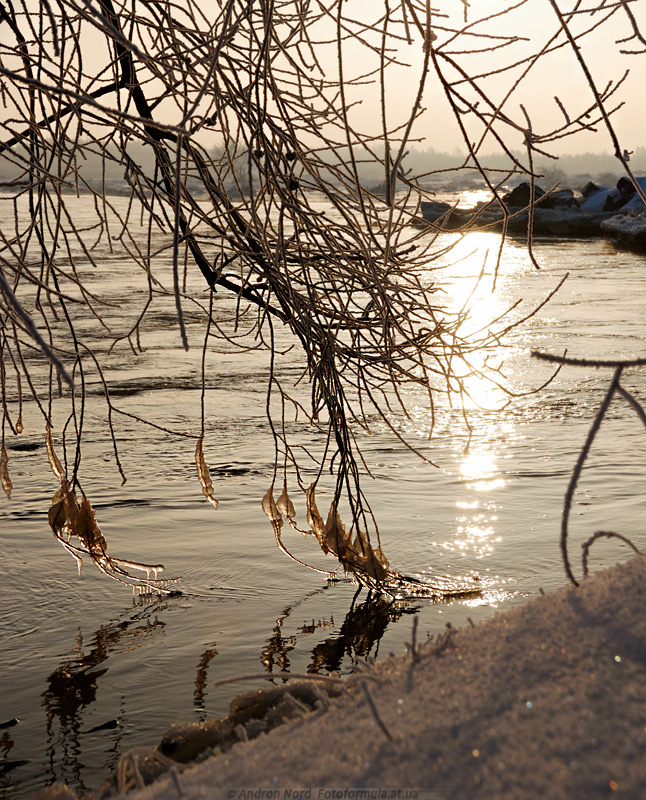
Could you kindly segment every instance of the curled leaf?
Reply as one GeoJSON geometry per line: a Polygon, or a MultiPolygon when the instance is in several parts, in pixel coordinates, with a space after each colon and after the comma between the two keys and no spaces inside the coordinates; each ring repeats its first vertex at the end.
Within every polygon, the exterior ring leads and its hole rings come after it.
{"type": "Polygon", "coordinates": [[[53,442],[51,432],[51,425],[46,425],[46,444],[47,454],[51,469],[57,478],[61,481],[65,478],[65,473],[59,460],[54,450],[53,442]]]}
{"type": "Polygon", "coordinates": [[[4,442],[3,441],[0,456],[0,480],[2,484],[2,487],[8,499],[11,499],[12,484],[8,469],[8,463],[9,459],[4,442]]]}
{"type": "Polygon", "coordinates": [[[315,496],[316,483],[312,483],[307,490],[306,495],[306,511],[307,521],[313,533],[318,540],[324,553],[330,552],[325,543],[325,525],[316,505],[315,496]]]}
{"type": "Polygon", "coordinates": [[[83,546],[91,556],[104,557],[107,545],[97,522],[95,512],[86,496],[84,494],[80,504],[68,481],[64,478],[61,483],[61,487],[54,496],[48,515],[50,525],[57,536],[64,534],[68,539],[72,536],[77,537],[83,546]]]}
{"type": "Polygon", "coordinates": [[[64,535],[70,536],[72,532],[70,520],[72,513],[69,507],[70,499],[69,484],[64,480],[65,486],[61,485],[61,487],[55,494],[52,500],[52,504],[48,513],[48,521],[53,531],[57,536],[64,535]]]}
{"type": "Polygon", "coordinates": [[[351,547],[350,536],[346,531],[334,502],[330,508],[324,531],[324,540],[327,546],[328,551],[333,553],[343,562],[345,553],[351,547]]]}
{"type": "Polygon", "coordinates": [[[197,440],[195,454],[195,458],[198,476],[202,489],[203,494],[209,503],[217,510],[218,505],[218,501],[214,496],[213,491],[213,487],[209,471],[203,453],[203,441],[201,437],[197,440]]]}
{"type": "Polygon", "coordinates": [[[389,562],[379,545],[374,551],[374,555],[381,567],[387,572],[389,568],[389,562]]]}
{"type": "Polygon", "coordinates": [[[77,524],[77,534],[79,538],[91,554],[97,553],[101,555],[105,555],[107,544],[105,539],[98,525],[95,512],[90,503],[87,497],[83,495],[78,511],[77,524]]]}
{"type": "Polygon", "coordinates": [[[273,484],[272,484],[262,499],[262,508],[264,512],[274,525],[282,526],[283,520],[273,496],[273,484]]]}
{"type": "Polygon", "coordinates": [[[280,550],[291,559],[303,566],[330,577],[329,571],[318,568],[306,563],[291,553],[285,546],[281,537],[281,532],[283,524],[283,514],[289,518],[295,516],[295,510],[287,494],[286,486],[277,503],[274,499],[273,494],[273,483],[269,488],[262,500],[262,509],[270,520],[275,534],[277,544],[280,550]]]}
{"type": "Polygon", "coordinates": [[[380,548],[374,550],[365,532],[359,530],[353,540],[351,531],[347,531],[338,513],[338,509],[333,502],[330,508],[324,532],[324,540],[329,552],[335,554],[346,571],[351,572],[356,576],[363,575],[378,582],[382,582],[388,578],[388,562],[380,548]]]}
{"type": "MultiPolygon", "coordinates": [[[[95,512],[84,493],[79,504],[75,491],[67,478],[54,449],[50,425],[46,426],[47,455],[52,470],[60,482],[60,489],[55,493],[48,514],[49,523],[57,540],[70,555],[76,560],[80,574],[84,556],[89,556],[93,564],[106,576],[132,587],[133,593],[148,594],[155,592],[159,594],[171,594],[175,591],[172,587],[178,582],[179,578],[158,579],[157,574],[164,569],[163,565],[153,565],[113,558],[107,554],[107,543],[98,525],[95,512]],[[145,578],[132,574],[133,569],[145,573],[145,578]],[[72,542],[73,538],[79,541],[77,545],[72,542]]],[[[217,501],[212,496],[212,487],[199,440],[196,452],[196,462],[204,494],[217,507],[217,501]]]]}
{"type": "Polygon", "coordinates": [[[163,565],[146,564],[110,557],[107,553],[107,543],[98,525],[95,512],[87,497],[83,495],[80,504],[69,482],[63,477],[60,488],[54,495],[48,516],[49,522],[56,538],[66,551],[72,555],[77,563],[80,574],[84,556],[88,556],[96,567],[108,577],[131,586],[134,592],[145,594],[156,592],[160,594],[171,594],[179,578],[158,579],[158,573],[164,571],[163,565]],[[145,578],[133,575],[132,569],[145,573],[145,578]],[[74,538],[78,540],[78,544],[73,543],[74,538]]]}
{"type": "Polygon", "coordinates": [[[287,491],[287,485],[285,481],[283,488],[283,490],[276,503],[277,509],[282,515],[291,521],[293,520],[296,514],[295,509],[287,491]]]}

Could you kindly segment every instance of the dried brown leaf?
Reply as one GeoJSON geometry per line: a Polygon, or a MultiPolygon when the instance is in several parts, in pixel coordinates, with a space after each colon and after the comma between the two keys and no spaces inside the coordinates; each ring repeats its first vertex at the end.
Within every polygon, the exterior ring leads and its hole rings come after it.
{"type": "Polygon", "coordinates": [[[283,521],[282,516],[279,511],[273,496],[273,485],[272,483],[262,500],[262,508],[264,512],[274,525],[282,526],[283,521]]]}
{"type": "Polygon", "coordinates": [[[324,531],[324,539],[329,551],[333,553],[343,562],[345,558],[346,553],[351,547],[350,535],[346,531],[344,526],[339,516],[338,511],[334,503],[332,503],[328,516],[324,531]]]}
{"type": "Polygon", "coordinates": [[[131,586],[139,592],[149,593],[155,591],[166,595],[175,590],[171,588],[180,579],[176,578],[158,579],[157,574],[164,571],[163,565],[146,564],[110,557],[107,553],[107,543],[98,525],[95,511],[84,493],[80,503],[66,478],[62,478],[60,488],[54,495],[48,515],[49,523],[56,537],[70,555],[76,560],[80,574],[83,556],[87,554],[102,573],[116,580],[131,586]],[[145,579],[132,574],[133,569],[147,574],[145,579]],[[80,542],[79,546],[72,544],[72,536],[80,542]],[[150,573],[154,576],[151,580],[150,573]]]}
{"type": "Polygon", "coordinates": [[[65,502],[66,492],[62,486],[55,494],[52,500],[52,504],[48,513],[48,521],[54,533],[59,534],[63,531],[68,519],[65,507],[65,502]]]}
{"type": "Polygon", "coordinates": [[[277,510],[290,521],[294,519],[296,512],[293,504],[287,492],[287,485],[285,481],[281,495],[276,502],[277,510]]]}
{"type": "Polygon", "coordinates": [[[376,558],[379,563],[383,568],[386,572],[389,568],[389,562],[382,550],[380,546],[374,550],[374,554],[376,558]]]}
{"type": "Polygon", "coordinates": [[[61,486],[52,499],[52,504],[48,513],[48,519],[51,527],[55,534],[75,535],[78,528],[78,512],[79,508],[75,493],[71,488],[69,483],[65,478],[61,482],[61,486]]]}
{"type": "Polygon", "coordinates": [[[52,505],[49,510],[48,515],[49,523],[55,534],[76,535],[76,530],[78,527],[78,504],[75,493],[71,489],[69,483],[64,477],[61,482],[61,487],[55,494],[52,500],[52,505]]]}
{"type": "MultiPolygon", "coordinates": [[[[94,555],[104,555],[107,545],[105,538],[104,538],[96,520],[95,512],[90,503],[87,497],[83,495],[80,506],[77,511],[76,520],[77,529],[73,531],[83,543],[90,553],[94,555]]],[[[73,499],[76,503],[76,498],[73,493],[73,499]]]]}
{"type": "Polygon", "coordinates": [[[54,450],[53,442],[51,432],[51,426],[47,425],[46,428],[46,442],[47,454],[51,469],[57,478],[62,482],[65,476],[65,473],[59,460],[54,450]]]}
{"type": "Polygon", "coordinates": [[[203,454],[203,439],[199,438],[196,445],[195,456],[198,477],[201,485],[203,494],[209,503],[217,510],[218,505],[218,501],[214,496],[212,483],[209,470],[203,454]]]}
{"type": "Polygon", "coordinates": [[[92,555],[104,555],[107,545],[96,520],[95,512],[86,496],[84,494],[80,504],[68,481],[64,478],[61,483],[61,487],[54,496],[48,514],[49,524],[56,535],[75,536],[92,555]]]}
{"type": "Polygon", "coordinates": [[[286,514],[291,511],[292,516],[295,515],[294,508],[290,501],[285,487],[277,503],[274,501],[272,484],[263,498],[262,503],[263,510],[272,523],[278,547],[283,553],[296,562],[319,573],[329,575],[329,572],[313,566],[303,561],[292,554],[286,547],[282,541],[281,534],[283,523],[283,517],[281,512],[286,514]],[[283,507],[279,511],[279,505],[283,507]]]}
{"type": "Polygon", "coordinates": [[[369,552],[366,556],[363,568],[367,574],[379,581],[383,581],[387,579],[388,575],[388,562],[380,548],[374,550],[371,546],[369,552]]]}
{"type": "Polygon", "coordinates": [[[378,581],[384,581],[388,576],[388,563],[380,548],[375,551],[372,547],[366,533],[359,530],[353,540],[351,532],[346,530],[334,502],[330,508],[324,532],[324,541],[329,551],[336,555],[346,571],[361,572],[378,581]]]}
{"type": "Polygon", "coordinates": [[[9,459],[4,442],[3,441],[0,456],[0,480],[2,484],[2,487],[8,499],[11,499],[12,485],[8,469],[8,463],[9,459]]]}
{"type": "Polygon", "coordinates": [[[354,546],[356,551],[365,556],[369,555],[373,551],[369,541],[367,534],[359,529],[356,536],[354,546]]]}
{"type": "Polygon", "coordinates": [[[307,490],[306,495],[306,513],[307,521],[313,533],[319,541],[322,548],[325,553],[329,552],[325,544],[325,539],[324,535],[325,525],[316,505],[315,496],[316,483],[312,483],[307,490]]]}

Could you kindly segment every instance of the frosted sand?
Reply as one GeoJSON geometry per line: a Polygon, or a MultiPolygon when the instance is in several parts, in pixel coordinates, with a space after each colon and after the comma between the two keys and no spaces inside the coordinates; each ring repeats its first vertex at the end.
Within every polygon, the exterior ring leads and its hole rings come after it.
{"type": "MultiPolygon", "coordinates": [[[[418,663],[404,656],[378,663],[367,682],[374,704],[393,740],[389,740],[377,723],[359,683],[319,717],[292,722],[182,772],[178,780],[184,799],[214,797],[213,788],[247,787],[395,787],[427,790],[426,797],[557,798],[646,797],[646,559],[638,556],[627,563],[587,578],[579,589],[567,588],[531,601],[470,628],[460,629],[440,655],[427,645],[420,650],[418,663]]],[[[176,782],[166,777],[128,798],[134,800],[158,800],[178,797],[176,782]]]]}
{"type": "MultiPolygon", "coordinates": [[[[238,789],[316,787],[401,787],[404,800],[419,788],[421,800],[484,798],[527,800],[542,798],[572,800],[613,797],[646,798],[646,559],[638,556],[627,563],[588,578],[579,589],[568,587],[456,632],[448,648],[438,654],[430,644],[420,649],[417,663],[409,656],[382,661],[367,674],[370,696],[393,741],[379,727],[359,680],[321,715],[309,715],[184,770],[175,778],[166,776],[141,791],[126,795],[129,800],[160,800],[252,797],[238,789]]],[[[265,793],[266,800],[289,800],[289,793],[265,793]]],[[[336,800],[314,790],[310,800],[336,800]]],[[[352,800],[351,792],[338,799],[352,800]]]]}

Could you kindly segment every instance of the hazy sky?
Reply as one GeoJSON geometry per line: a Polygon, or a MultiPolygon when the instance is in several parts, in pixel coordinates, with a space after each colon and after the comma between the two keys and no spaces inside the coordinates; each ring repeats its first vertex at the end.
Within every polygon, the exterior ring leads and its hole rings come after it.
{"type": "MultiPolygon", "coordinates": [[[[630,74],[616,96],[609,101],[608,108],[626,103],[611,119],[624,149],[632,150],[645,145],[646,111],[644,84],[646,73],[646,48],[635,40],[617,44],[617,40],[629,37],[633,34],[629,18],[615,0],[595,15],[580,14],[573,18],[572,27],[575,32],[603,22],[600,27],[580,40],[581,51],[600,92],[612,81],[616,82],[630,69],[630,74]],[[642,54],[621,54],[621,49],[642,51],[642,54]]],[[[504,109],[517,123],[525,124],[520,105],[524,105],[531,119],[534,132],[541,134],[563,124],[565,119],[555,100],[555,94],[573,117],[592,105],[593,97],[582,70],[571,48],[567,46],[542,57],[507,100],[504,109]]],[[[559,31],[559,22],[549,0],[531,0],[521,5],[503,0],[472,0],[468,13],[468,22],[506,8],[513,11],[474,28],[473,32],[529,38],[487,54],[461,53],[453,57],[472,74],[512,64],[539,50],[559,31]]],[[[457,128],[450,124],[446,101],[436,78],[431,77],[424,105],[428,108],[422,129],[427,138],[426,146],[450,151],[461,144],[457,128]]],[[[599,134],[585,132],[546,146],[550,152],[613,151],[605,125],[599,124],[599,134]]],[[[484,82],[494,102],[501,102],[523,68],[519,67],[484,82]]],[[[454,10],[450,23],[464,24],[462,0],[439,0],[438,11],[454,10]]],[[[481,49],[488,40],[466,35],[460,44],[451,45],[451,50],[481,49]]],[[[418,71],[423,55],[418,43],[401,49],[418,71]]],[[[646,1],[630,2],[630,9],[646,31],[646,1]]],[[[442,28],[447,22],[438,16],[436,45],[441,47],[448,35],[442,28]]],[[[571,0],[558,0],[562,11],[578,5],[571,0]]],[[[401,78],[398,94],[405,97],[407,79],[401,78]]],[[[580,8],[593,8],[600,3],[590,0],[587,5],[579,3],[580,8]]],[[[562,33],[555,44],[566,41],[562,33]]],[[[516,136],[519,145],[522,137],[516,136]]]]}
{"type": "MultiPolygon", "coordinates": [[[[540,50],[559,30],[559,23],[549,0],[470,0],[466,26],[464,20],[464,0],[434,0],[432,22],[438,50],[454,51],[452,56],[471,76],[498,69],[498,75],[482,81],[481,85],[495,103],[502,103],[524,68],[522,64],[511,70],[502,70],[540,50]],[[477,52],[490,44],[502,45],[505,40],[485,37],[518,37],[522,40],[487,53],[477,52]],[[454,42],[447,44],[451,36],[447,28],[465,27],[465,32],[454,42]],[[495,15],[507,8],[508,13],[477,25],[478,18],[495,15]]],[[[638,41],[618,44],[616,40],[632,36],[631,25],[618,0],[557,0],[563,11],[603,6],[593,17],[583,12],[572,19],[575,33],[595,23],[604,23],[580,41],[581,49],[599,90],[631,69],[630,75],[608,107],[626,103],[612,118],[623,149],[633,150],[645,145],[646,116],[644,94],[646,54],[621,54],[620,49],[646,50],[638,41]]],[[[503,110],[516,124],[525,125],[521,102],[530,116],[534,132],[542,135],[564,123],[564,116],[554,98],[558,97],[573,118],[592,104],[593,97],[569,44],[543,56],[505,101],[503,110]]],[[[392,16],[391,30],[400,37],[398,58],[411,66],[391,69],[387,85],[387,118],[391,127],[405,119],[415,97],[424,58],[424,46],[409,15],[410,44],[405,41],[401,10],[403,0],[344,0],[343,9],[348,17],[377,22],[372,44],[378,47],[386,7],[392,16]]],[[[415,127],[415,135],[424,140],[413,144],[419,149],[431,147],[439,151],[465,150],[463,139],[451,115],[438,77],[430,72],[422,104],[427,110],[415,127]]],[[[378,134],[381,124],[379,79],[372,85],[349,92],[358,104],[350,114],[360,129],[378,134]]],[[[602,123],[597,134],[586,132],[545,146],[554,154],[590,151],[612,152],[612,143],[602,123]]],[[[378,54],[349,41],[344,46],[346,76],[362,74],[377,66],[378,54]]],[[[86,67],[110,62],[103,35],[95,33],[87,41],[91,44],[84,56],[86,67]]],[[[337,73],[336,46],[332,40],[320,57],[328,78],[337,73]]],[[[628,5],[646,32],[646,0],[636,0],[628,5]]],[[[207,23],[216,18],[224,0],[211,5],[202,3],[207,23]]],[[[521,147],[523,134],[509,130],[503,132],[510,146],[521,147]]],[[[492,137],[485,140],[484,153],[497,149],[492,137]]],[[[327,23],[327,38],[334,38],[333,15],[327,23]]],[[[471,126],[468,136],[475,141],[480,134],[478,126],[471,126]]],[[[164,121],[178,123],[178,114],[173,109],[164,121]]],[[[417,8],[423,8],[425,0],[411,0],[417,8]]],[[[473,100],[476,95],[464,85],[465,92],[473,100]]],[[[452,70],[439,60],[449,76],[452,70]]],[[[566,41],[561,33],[557,43],[566,41]]],[[[0,34],[7,37],[6,25],[0,34]]]]}

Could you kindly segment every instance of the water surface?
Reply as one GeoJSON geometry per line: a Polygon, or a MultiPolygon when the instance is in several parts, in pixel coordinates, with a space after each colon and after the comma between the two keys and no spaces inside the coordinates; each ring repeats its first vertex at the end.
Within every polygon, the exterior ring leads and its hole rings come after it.
{"type": "MultiPolygon", "coordinates": [[[[4,612],[0,621],[0,724],[18,718],[18,724],[0,729],[0,756],[6,759],[0,779],[2,796],[22,798],[56,779],[81,792],[97,788],[122,754],[137,745],[154,746],[171,722],[224,715],[236,687],[213,688],[214,680],[257,671],[348,671],[351,657],[404,651],[416,612],[421,636],[434,635],[448,622],[461,626],[566,583],[558,548],[562,499],[579,450],[609,381],[609,371],[567,367],[539,394],[520,396],[500,411],[504,395],[487,381],[469,384],[470,439],[459,407],[439,406],[430,443],[431,416],[424,396],[409,395],[413,413],[403,426],[437,467],[432,468],[401,448],[382,424],[359,438],[374,479],[365,486],[379,523],[383,547],[393,568],[416,575],[481,573],[488,588],[479,599],[370,605],[348,580],[329,585],[323,576],[299,567],[280,553],[259,503],[273,475],[273,443],[264,417],[266,360],[262,353],[230,350],[208,354],[205,453],[220,504],[217,513],[204,501],[195,472],[194,440],[174,437],[124,417],[118,421],[118,436],[127,483],[123,488],[113,461],[98,377],[90,375],[82,478],[113,556],[166,565],[166,574],[181,576],[182,597],[139,599],[86,564],[79,577],[75,564],[51,536],[46,513],[58,483],[47,466],[42,419],[32,402],[25,408],[25,434],[8,442],[13,500],[0,499],[4,612]]],[[[600,240],[536,241],[537,271],[521,242],[507,241],[494,291],[491,271],[499,235],[475,232],[455,246],[454,263],[441,278],[447,304],[458,308],[470,297],[473,324],[486,324],[522,297],[518,315],[539,304],[568,272],[559,294],[509,338],[504,367],[505,385],[520,395],[544,382],[554,369],[530,357],[533,349],[590,358],[630,358],[643,355],[643,311],[646,305],[643,259],[600,240]],[[485,278],[473,289],[487,257],[485,278]]],[[[199,432],[201,328],[188,317],[192,349],[182,351],[171,299],[157,309],[142,332],[143,357],[118,348],[110,355],[107,373],[117,406],[180,432],[199,432]]],[[[580,544],[597,529],[616,530],[644,547],[645,430],[628,404],[616,400],[600,432],[574,500],[571,553],[578,575],[580,544]]],[[[124,257],[105,248],[96,254],[101,268],[89,271],[93,291],[122,303],[104,311],[117,331],[129,320],[140,279],[124,257]]],[[[284,537],[296,555],[323,568],[333,566],[310,541],[289,530],[284,537]]],[[[626,547],[605,541],[592,550],[593,570],[627,557],[626,547]]],[[[303,443],[316,450],[320,435],[299,421],[293,428],[303,443]]],[[[232,300],[219,293],[214,308],[223,321],[232,315],[232,300]]],[[[644,376],[636,371],[623,381],[643,400],[644,376]]],[[[283,362],[284,376],[300,364],[295,350],[283,362]]],[[[96,339],[97,351],[107,350],[106,340],[96,339]]],[[[92,332],[92,319],[78,322],[92,332]]]]}

